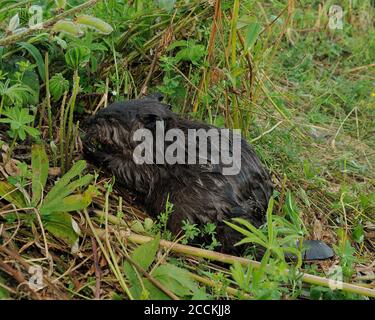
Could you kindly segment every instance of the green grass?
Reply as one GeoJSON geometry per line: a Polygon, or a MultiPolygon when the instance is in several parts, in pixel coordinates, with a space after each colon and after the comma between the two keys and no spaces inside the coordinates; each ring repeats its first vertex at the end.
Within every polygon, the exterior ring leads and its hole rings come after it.
{"type": "MultiPolygon", "coordinates": [[[[343,29],[330,30],[328,10],[336,2],[327,0],[321,10],[318,0],[286,1],[224,0],[216,9],[213,1],[176,1],[176,8],[157,6],[148,1],[131,2],[108,0],[84,9],[81,13],[90,14],[110,24],[115,30],[107,36],[96,30],[85,30],[83,37],[51,35],[49,28],[14,40],[6,30],[10,19],[19,13],[21,27],[27,27],[28,14],[24,3],[13,7],[14,1],[5,1],[4,6],[11,6],[10,10],[0,10],[0,134],[3,151],[0,175],[0,240],[7,245],[0,249],[0,260],[13,261],[5,266],[0,263],[0,297],[17,299],[26,294],[28,298],[39,299],[40,295],[26,289],[21,294],[16,290],[17,282],[6,270],[20,270],[28,280],[25,260],[38,259],[49,280],[57,279],[55,292],[43,289],[45,295],[55,298],[90,299],[132,298],[287,299],[364,299],[351,290],[332,290],[323,285],[302,281],[301,272],[316,274],[328,279],[333,268],[341,267],[344,281],[375,289],[373,276],[375,213],[375,29],[374,24],[375,10],[370,1],[343,1],[343,29]],[[206,252],[193,250],[188,259],[164,249],[147,261],[142,252],[150,249],[150,243],[138,246],[124,240],[122,230],[128,225],[139,233],[156,237],[159,231],[168,240],[175,240],[164,228],[172,207],[168,207],[156,222],[144,221],[145,215],[112,190],[112,182],[95,173],[94,185],[98,196],[90,195],[88,210],[81,208],[69,213],[82,229],[79,253],[71,253],[71,246],[64,241],[63,230],[46,231],[37,218],[45,197],[58,180],[80,157],[79,123],[91,112],[112,102],[141,96],[141,90],[163,92],[174,111],[220,126],[240,128],[272,173],[276,189],[273,216],[285,220],[274,220],[298,234],[303,228],[307,238],[324,240],[335,248],[337,258],[327,262],[299,266],[285,261],[276,241],[261,265],[244,267],[235,262],[230,269],[208,261],[206,252]],[[49,175],[40,205],[24,208],[18,205],[21,198],[28,205],[32,189],[31,152],[30,144],[43,141],[55,173],[49,175]],[[9,110],[23,110],[33,133],[20,136],[18,128],[8,126],[9,110]],[[106,272],[98,292],[93,263],[106,272]],[[173,273],[171,285],[164,279],[167,273],[173,273]],[[56,266],[49,275],[49,261],[53,261],[56,266]],[[76,274],[65,273],[73,264],[76,274]],[[80,288],[78,278],[88,283],[80,288]],[[8,195],[15,192],[18,198],[8,195]]],[[[200,231],[186,222],[180,243],[196,238],[200,231]]],[[[55,17],[53,1],[39,1],[43,6],[44,21],[55,17]]],[[[211,249],[216,246],[212,225],[201,233],[207,233],[211,242],[200,244],[211,249]]],[[[273,225],[269,224],[257,239],[274,239],[273,225]]],[[[69,9],[76,8],[84,1],[70,1],[69,9]]],[[[71,226],[63,225],[72,234],[71,226]]]]}

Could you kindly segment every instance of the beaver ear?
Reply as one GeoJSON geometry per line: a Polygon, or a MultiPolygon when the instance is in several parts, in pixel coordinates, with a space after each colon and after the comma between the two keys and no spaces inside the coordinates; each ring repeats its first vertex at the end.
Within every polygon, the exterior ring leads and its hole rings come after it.
{"type": "MultiPolygon", "coordinates": [[[[164,100],[164,96],[163,94],[159,92],[155,92],[155,93],[150,94],[143,97],[142,99],[151,100],[157,102],[162,102],[163,98],[164,100]]],[[[172,110],[172,106],[168,104],[163,103],[159,104],[161,105],[165,108],[169,110],[172,110]]]]}
{"type": "Polygon", "coordinates": [[[164,99],[164,95],[163,94],[159,92],[155,92],[155,93],[150,94],[143,97],[143,99],[145,99],[154,100],[160,102],[164,99]]]}

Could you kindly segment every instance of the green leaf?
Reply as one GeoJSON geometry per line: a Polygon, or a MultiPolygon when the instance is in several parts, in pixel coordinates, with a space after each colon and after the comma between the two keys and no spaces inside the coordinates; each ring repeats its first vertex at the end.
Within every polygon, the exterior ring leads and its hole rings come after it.
{"type": "Polygon", "coordinates": [[[65,55],[66,64],[73,69],[77,69],[86,65],[89,61],[91,52],[90,49],[84,46],[79,46],[81,47],[75,47],[68,50],[65,55]]]}
{"type": "Polygon", "coordinates": [[[176,55],[177,62],[184,61],[189,61],[193,63],[194,64],[199,64],[200,59],[204,57],[206,54],[206,47],[202,45],[192,44],[188,47],[180,50],[176,55]]]}
{"type": "Polygon", "coordinates": [[[41,54],[37,48],[33,45],[29,43],[24,42],[20,42],[19,45],[23,48],[27,50],[35,60],[36,63],[38,68],[39,74],[42,80],[45,81],[45,66],[43,58],[41,54]]]}
{"type": "Polygon", "coordinates": [[[43,191],[47,181],[48,175],[49,161],[45,149],[43,145],[33,145],[31,153],[32,161],[31,159],[32,165],[32,205],[35,206],[41,199],[43,191]]]}
{"type": "Polygon", "coordinates": [[[13,32],[17,29],[18,29],[19,25],[20,22],[18,13],[12,17],[9,22],[9,24],[7,28],[8,31],[13,32]]]}
{"type": "Polygon", "coordinates": [[[247,50],[252,48],[258,37],[261,30],[261,26],[259,23],[255,22],[254,23],[250,23],[248,27],[247,27],[245,39],[245,47],[247,50]]]}
{"type": "Polygon", "coordinates": [[[56,33],[61,32],[69,35],[73,37],[79,37],[83,35],[84,33],[78,24],[75,23],[71,21],[65,20],[58,20],[53,26],[52,31],[56,33]]]}
{"type": "Polygon", "coordinates": [[[73,166],[56,184],[50,191],[46,197],[44,202],[48,202],[56,198],[57,197],[59,197],[71,180],[82,173],[82,172],[86,167],[86,162],[83,160],[79,160],[81,161],[76,162],[73,166]]]}
{"type": "Polygon", "coordinates": [[[93,196],[97,193],[94,186],[90,186],[83,194],[76,194],[72,195],[62,198],[59,196],[53,201],[48,202],[41,205],[40,211],[42,215],[47,215],[52,213],[61,211],[66,212],[81,210],[88,207],[91,204],[93,196]]]}
{"type": "Polygon", "coordinates": [[[106,35],[112,33],[113,29],[109,24],[98,18],[93,16],[83,14],[76,17],[77,24],[78,23],[84,25],[93,29],[96,31],[106,35]]]}
{"type": "Polygon", "coordinates": [[[155,300],[171,300],[171,298],[159,289],[152,284],[148,279],[143,279],[143,283],[145,287],[148,291],[150,296],[150,299],[155,300]]]}
{"type": "Polygon", "coordinates": [[[239,286],[239,287],[243,289],[243,285],[245,282],[245,277],[243,268],[241,264],[237,261],[235,261],[233,265],[230,268],[231,273],[232,277],[239,286]]]}
{"type": "Polygon", "coordinates": [[[24,128],[20,127],[22,128],[19,128],[18,133],[18,137],[22,140],[20,141],[24,141],[26,137],[26,134],[24,128]]]}
{"type": "Polygon", "coordinates": [[[159,246],[160,239],[160,235],[157,235],[154,239],[136,248],[133,252],[131,256],[144,270],[147,270],[150,266],[154,260],[159,246]]]}
{"type": "MultiPolygon", "coordinates": [[[[136,248],[131,255],[131,258],[141,266],[144,270],[148,269],[154,260],[159,246],[160,239],[160,235],[157,235],[154,239],[136,248]]],[[[136,272],[133,266],[127,261],[124,264],[124,271],[126,276],[129,280],[132,285],[132,293],[135,297],[140,298],[142,291],[142,287],[140,283],[136,272]]],[[[145,281],[143,281],[143,282],[145,286],[145,281]]]]}
{"type": "Polygon", "coordinates": [[[209,298],[207,294],[204,289],[201,288],[195,292],[191,299],[192,300],[209,300],[209,298]]]}
{"type": "Polygon", "coordinates": [[[360,224],[358,224],[354,229],[352,234],[353,238],[356,242],[360,244],[361,243],[364,241],[364,230],[362,225],[360,224]]]}
{"type": "Polygon", "coordinates": [[[79,236],[75,231],[73,227],[73,222],[72,218],[68,213],[62,212],[55,212],[48,215],[42,216],[43,224],[47,230],[55,236],[67,242],[68,244],[73,245],[77,240],[79,236]]]}
{"type": "Polygon", "coordinates": [[[29,132],[35,133],[36,136],[39,132],[35,129],[26,125],[34,120],[34,116],[29,114],[29,110],[26,108],[21,108],[18,106],[14,107],[8,107],[3,110],[3,114],[7,118],[1,118],[0,123],[10,123],[12,138],[16,135],[22,140],[26,139],[26,134],[25,130],[29,130],[29,132]]]}
{"type": "Polygon", "coordinates": [[[238,246],[249,243],[253,243],[258,244],[263,247],[268,248],[267,243],[266,243],[258,238],[254,235],[250,235],[252,236],[248,236],[243,239],[235,244],[235,246],[238,246]]]}
{"type": "Polygon", "coordinates": [[[167,49],[167,51],[173,50],[174,48],[179,47],[186,47],[188,44],[189,43],[185,40],[177,40],[179,41],[174,41],[167,49]]]}
{"type": "Polygon", "coordinates": [[[42,212],[47,211],[48,211],[48,208],[58,207],[61,202],[63,202],[63,199],[68,196],[72,194],[75,190],[81,187],[83,187],[87,185],[92,181],[93,177],[93,175],[88,174],[81,178],[74,181],[70,183],[58,194],[56,194],[54,198],[50,197],[48,193],[46,199],[43,203],[41,210],[42,212]]]}
{"type": "Polygon", "coordinates": [[[69,81],[65,79],[61,73],[56,73],[58,74],[53,75],[50,80],[50,92],[54,101],[57,101],[61,98],[65,91],[68,91],[69,87],[69,81]]]}
{"type": "Polygon", "coordinates": [[[263,257],[262,256],[261,264],[259,269],[254,271],[253,280],[253,287],[256,288],[260,284],[262,279],[265,274],[267,269],[267,265],[269,261],[271,255],[271,251],[267,249],[263,257]]]}
{"type": "Polygon", "coordinates": [[[40,132],[36,129],[32,127],[26,126],[25,125],[23,129],[32,137],[35,138],[39,136],[40,132]]]}
{"type": "Polygon", "coordinates": [[[176,57],[176,62],[185,61],[189,61],[193,63],[194,64],[198,64],[200,59],[204,57],[206,54],[206,50],[205,46],[196,43],[192,41],[181,40],[173,42],[167,49],[169,51],[174,49],[178,47],[184,47],[176,54],[175,59],[176,57]]]}
{"type": "Polygon", "coordinates": [[[163,264],[156,268],[152,275],[161,283],[167,288],[171,291],[178,296],[183,297],[187,296],[192,295],[199,290],[199,288],[196,283],[185,269],[180,268],[172,264],[167,263],[163,264]]]}
{"type": "Polygon", "coordinates": [[[27,206],[25,199],[21,191],[16,188],[16,187],[5,181],[0,181],[0,197],[15,205],[18,208],[26,208],[27,206]]]}
{"type": "Polygon", "coordinates": [[[261,231],[246,220],[245,220],[241,218],[233,218],[232,220],[245,226],[249,231],[246,230],[240,227],[233,224],[228,223],[230,222],[224,222],[227,224],[231,226],[231,227],[245,235],[250,235],[254,234],[255,235],[260,239],[264,241],[266,241],[266,237],[265,236],[261,231]],[[233,227],[236,226],[237,228],[233,227]]]}

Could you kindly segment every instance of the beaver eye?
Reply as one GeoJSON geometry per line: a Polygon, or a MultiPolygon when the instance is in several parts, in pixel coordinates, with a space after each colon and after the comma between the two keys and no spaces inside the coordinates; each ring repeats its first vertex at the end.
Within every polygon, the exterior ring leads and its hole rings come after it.
{"type": "Polygon", "coordinates": [[[94,138],[91,138],[89,142],[87,143],[88,149],[91,151],[89,152],[102,151],[103,148],[103,144],[102,146],[101,142],[94,138]]]}

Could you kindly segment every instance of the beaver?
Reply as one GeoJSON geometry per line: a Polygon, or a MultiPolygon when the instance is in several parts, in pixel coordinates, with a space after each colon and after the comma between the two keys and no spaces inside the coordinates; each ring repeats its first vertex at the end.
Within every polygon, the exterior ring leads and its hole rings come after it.
{"type": "MultiPolygon", "coordinates": [[[[190,132],[205,131],[221,132],[217,127],[201,122],[187,119],[171,111],[171,106],[162,102],[163,97],[157,94],[139,99],[113,103],[85,121],[84,126],[83,151],[86,159],[106,172],[115,176],[117,185],[133,193],[149,215],[155,217],[165,210],[168,201],[173,204],[173,212],[169,218],[167,227],[174,234],[178,234],[181,230],[184,221],[201,226],[210,223],[215,223],[217,240],[221,245],[219,250],[225,253],[243,254],[242,246],[233,246],[244,237],[225,223],[233,218],[243,218],[258,228],[265,223],[266,210],[273,191],[273,186],[270,175],[248,142],[231,131],[227,135],[221,134],[219,146],[213,136],[207,135],[207,145],[205,153],[200,148],[198,136],[189,137],[190,132]],[[181,147],[182,161],[155,161],[158,153],[157,145],[161,142],[157,132],[159,123],[163,124],[164,133],[174,129],[180,134],[180,139],[165,139],[163,143],[166,150],[174,144],[181,147]],[[230,165],[222,159],[222,146],[227,146],[226,150],[233,159],[237,158],[237,172],[225,174],[230,165]],[[150,149],[151,161],[139,161],[135,155],[141,141],[150,149]],[[144,138],[140,140],[135,138],[140,129],[147,130],[151,137],[146,144],[144,138]],[[235,154],[236,141],[240,152],[235,154]],[[185,163],[188,158],[193,161],[185,163]]],[[[310,258],[326,258],[333,254],[319,251],[310,258]]],[[[257,248],[256,253],[262,255],[262,248],[257,248]]],[[[143,150],[143,156],[147,150],[143,150]]]]}

